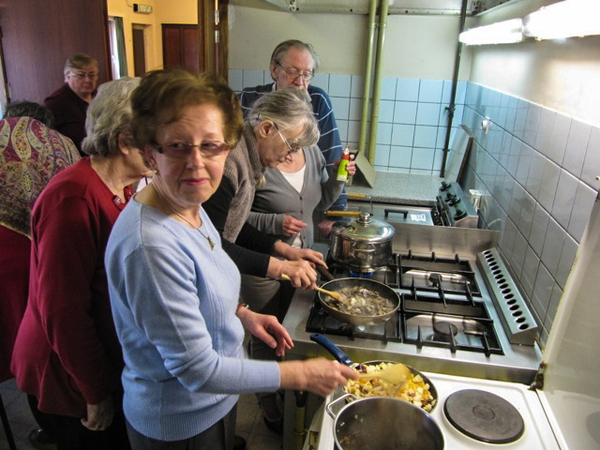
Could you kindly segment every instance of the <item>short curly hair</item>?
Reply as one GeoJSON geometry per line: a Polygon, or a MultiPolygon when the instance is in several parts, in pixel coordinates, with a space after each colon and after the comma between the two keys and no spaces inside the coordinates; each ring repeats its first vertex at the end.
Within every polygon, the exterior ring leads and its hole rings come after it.
{"type": "Polygon", "coordinates": [[[183,109],[189,106],[208,104],[214,105],[221,110],[223,121],[223,133],[225,141],[232,148],[236,146],[240,138],[243,127],[243,121],[240,103],[236,95],[223,80],[207,73],[195,75],[183,69],[172,69],[151,71],[143,77],[139,87],[135,90],[132,96],[132,106],[133,110],[132,129],[133,136],[138,148],[144,149],[148,146],[156,146],[156,135],[159,127],[177,120],[183,109]]]}
{"type": "Polygon", "coordinates": [[[127,145],[134,146],[130,127],[132,118],[131,97],[134,90],[140,83],[140,78],[135,78],[124,77],[117,80],[104,83],[99,87],[97,94],[88,107],[86,119],[86,136],[82,144],[82,151],[89,155],[97,155],[106,157],[112,154],[116,154],[119,149],[119,136],[123,133],[127,145]]]}

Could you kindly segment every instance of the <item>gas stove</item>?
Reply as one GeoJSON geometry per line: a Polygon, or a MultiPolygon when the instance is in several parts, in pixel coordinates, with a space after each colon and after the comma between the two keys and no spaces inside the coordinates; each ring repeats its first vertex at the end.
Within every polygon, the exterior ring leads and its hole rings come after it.
{"type": "Polygon", "coordinates": [[[402,223],[435,226],[477,228],[479,220],[477,212],[469,198],[458,183],[443,181],[438,190],[435,201],[418,204],[406,203],[397,204],[375,201],[370,197],[349,195],[348,211],[358,211],[371,213],[375,219],[394,224],[402,223]]]}

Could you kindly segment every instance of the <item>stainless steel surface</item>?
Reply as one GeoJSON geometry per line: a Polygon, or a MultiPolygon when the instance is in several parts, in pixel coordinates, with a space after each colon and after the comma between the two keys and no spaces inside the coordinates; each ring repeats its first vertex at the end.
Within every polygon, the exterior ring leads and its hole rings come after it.
{"type": "Polygon", "coordinates": [[[335,418],[332,428],[337,449],[344,450],[364,449],[405,448],[416,450],[435,450],[444,448],[444,438],[440,429],[432,417],[421,409],[403,400],[381,397],[375,397],[359,399],[346,404],[336,415],[333,409],[333,404],[345,401],[345,397],[341,397],[326,405],[328,414],[335,418]],[[403,426],[396,426],[399,422],[403,426]]]}
{"type": "MultiPolygon", "coordinates": [[[[529,384],[533,381],[541,359],[541,353],[537,345],[529,346],[512,344],[504,333],[499,333],[498,341],[505,354],[491,354],[487,356],[483,353],[463,351],[450,352],[447,348],[430,347],[426,346],[419,348],[413,344],[397,342],[329,335],[328,337],[354,360],[388,360],[401,362],[414,367],[419,370],[494,380],[510,381],[529,384]]],[[[452,255],[458,251],[475,266],[477,251],[484,241],[489,244],[497,239],[497,233],[479,230],[444,227],[424,227],[412,225],[396,226],[397,236],[403,234],[400,230],[408,230],[406,240],[414,242],[417,247],[416,236],[432,243],[440,241],[447,244],[439,247],[440,251],[454,250],[448,254],[452,255]],[[437,236],[434,238],[419,234],[418,229],[426,229],[437,236]],[[443,236],[454,238],[461,245],[449,243],[454,239],[442,239],[443,236]],[[478,231],[487,237],[475,237],[473,231],[478,231]],[[443,232],[437,235],[438,230],[443,232]]],[[[295,346],[290,353],[290,358],[301,358],[327,355],[309,337],[310,333],[306,331],[307,320],[315,297],[314,291],[297,290],[283,323],[294,341],[295,346]]],[[[476,283],[483,288],[482,299],[491,319],[496,323],[501,324],[501,320],[487,291],[481,273],[475,272],[476,283]]],[[[327,252],[326,246],[320,246],[317,250],[327,252]]],[[[394,248],[394,252],[402,249],[394,248]]]]}
{"type": "Polygon", "coordinates": [[[438,208],[442,217],[444,223],[450,226],[457,227],[477,228],[479,219],[477,212],[471,202],[469,197],[465,194],[460,185],[456,182],[442,182],[437,199],[438,208]]]}
{"type": "Polygon", "coordinates": [[[499,314],[510,342],[514,344],[534,345],[538,330],[538,326],[526,305],[525,301],[512,279],[506,266],[495,249],[490,249],[478,254],[477,259],[496,309],[499,314]]]}
{"type": "Polygon", "coordinates": [[[369,213],[361,212],[360,218],[351,220],[347,219],[338,221],[333,227],[331,242],[331,255],[333,259],[357,271],[369,272],[386,264],[392,254],[392,243],[395,233],[394,227],[383,221],[373,219],[369,213]]]}
{"type": "Polygon", "coordinates": [[[499,235],[498,231],[467,228],[434,226],[428,227],[410,224],[393,224],[396,230],[392,246],[394,252],[402,253],[411,250],[415,254],[430,254],[434,252],[437,256],[452,257],[457,254],[464,255],[469,255],[473,258],[478,253],[496,246],[499,235]]]}

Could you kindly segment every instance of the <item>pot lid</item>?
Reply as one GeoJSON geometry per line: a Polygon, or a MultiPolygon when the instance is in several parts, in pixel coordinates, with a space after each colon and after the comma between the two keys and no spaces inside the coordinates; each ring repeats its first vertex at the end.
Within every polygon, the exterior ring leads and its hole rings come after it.
{"type": "Polygon", "coordinates": [[[333,233],[342,237],[354,240],[358,240],[372,242],[384,242],[392,239],[395,234],[395,228],[386,222],[380,220],[374,219],[370,213],[365,212],[361,212],[359,217],[355,219],[349,220],[348,219],[336,222],[333,228],[333,233]]]}

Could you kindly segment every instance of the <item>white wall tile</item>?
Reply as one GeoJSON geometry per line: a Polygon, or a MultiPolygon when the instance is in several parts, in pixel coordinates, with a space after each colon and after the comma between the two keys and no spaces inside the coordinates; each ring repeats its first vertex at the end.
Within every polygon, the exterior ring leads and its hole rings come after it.
{"type": "Polygon", "coordinates": [[[380,98],[386,100],[395,100],[396,96],[396,90],[397,78],[387,77],[382,77],[381,81],[380,92],[380,98]]]}
{"type": "Polygon", "coordinates": [[[540,265],[540,261],[538,257],[531,247],[528,247],[523,265],[523,270],[521,274],[520,281],[526,295],[531,298],[539,265],[540,265]]]}
{"type": "Polygon", "coordinates": [[[400,124],[416,124],[416,119],[417,107],[418,103],[417,102],[397,101],[395,105],[393,122],[400,124]]]}
{"type": "Polygon", "coordinates": [[[530,245],[538,256],[542,254],[543,247],[546,235],[548,224],[550,217],[544,208],[539,204],[537,204],[534,214],[531,231],[528,239],[530,245]]]}
{"type": "Polygon", "coordinates": [[[426,102],[439,103],[441,102],[443,86],[443,80],[422,79],[420,84],[419,91],[419,102],[426,102]]]}
{"type": "Polygon", "coordinates": [[[580,181],[577,188],[573,203],[573,207],[568,226],[568,230],[571,235],[578,242],[580,242],[584,231],[589,221],[590,215],[597,195],[596,191],[580,181]]]}
{"type": "Polygon", "coordinates": [[[596,180],[596,176],[600,176],[600,128],[594,126],[591,131],[590,138],[588,144],[582,171],[581,178],[584,181],[589,185],[597,190],[600,189],[600,181],[596,180]]]}
{"type": "Polygon", "coordinates": [[[440,108],[441,104],[427,103],[423,103],[419,102],[417,106],[416,125],[433,125],[437,126],[439,124],[440,108]]]}
{"type": "Polygon", "coordinates": [[[566,171],[561,170],[558,182],[556,193],[552,207],[551,214],[554,219],[565,229],[568,227],[569,222],[578,185],[578,180],[566,171]]]}
{"type": "Polygon", "coordinates": [[[537,199],[539,202],[546,210],[551,211],[561,170],[555,163],[547,159],[544,164],[544,170],[537,199]]]}
{"type": "Polygon", "coordinates": [[[411,167],[412,153],[412,147],[400,146],[393,146],[391,147],[389,163],[390,167],[403,168],[407,168],[407,169],[411,167]]]}
{"type": "Polygon", "coordinates": [[[415,125],[399,125],[394,124],[392,131],[392,144],[399,146],[408,146],[412,147],[415,130],[415,125]]]}
{"type": "Polygon", "coordinates": [[[362,99],[364,95],[364,76],[360,75],[351,75],[351,98],[358,98],[362,99]]]}
{"type": "Polygon", "coordinates": [[[342,97],[350,97],[351,87],[351,75],[335,74],[331,74],[329,78],[329,96],[342,97]]]}
{"type": "Polygon", "coordinates": [[[418,101],[419,91],[420,79],[412,78],[400,78],[397,80],[396,93],[396,100],[418,101]]]}
{"type": "Polygon", "coordinates": [[[243,71],[239,69],[228,69],[228,81],[229,87],[233,90],[237,92],[241,92],[241,90],[245,87],[243,84],[243,71]]]}
{"type": "Polygon", "coordinates": [[[558,270],[558,266],[564,242],[567,236],[566,231],[552,218],[550,218],[542,252],[541,259],[544,264],[552,275],[555,276],[558,270]]]}
{"type": "Polygon", "coordinates": [[[548,149],[548,157],[559,165],[562,165],[565,154],[566,145],[572,120],[572,118],[559,113],[556,113],[553,127],[550,136],[550,143],[548,149]]]}
{"type": "Polygon", "coordinates": [[[578,178],[580,177],[592,127],[588,124],[575,120],[573,120],[570,128],[566,146],[566,151],[567,158],[564,158],[563,167],[578,178]]]}
{"type": "Polygon", "coordinates": [[[264,80],[264,71],[252,70],[243,70],[243,87],[254,87],[254,86],[266,84],[264,80]]]}

